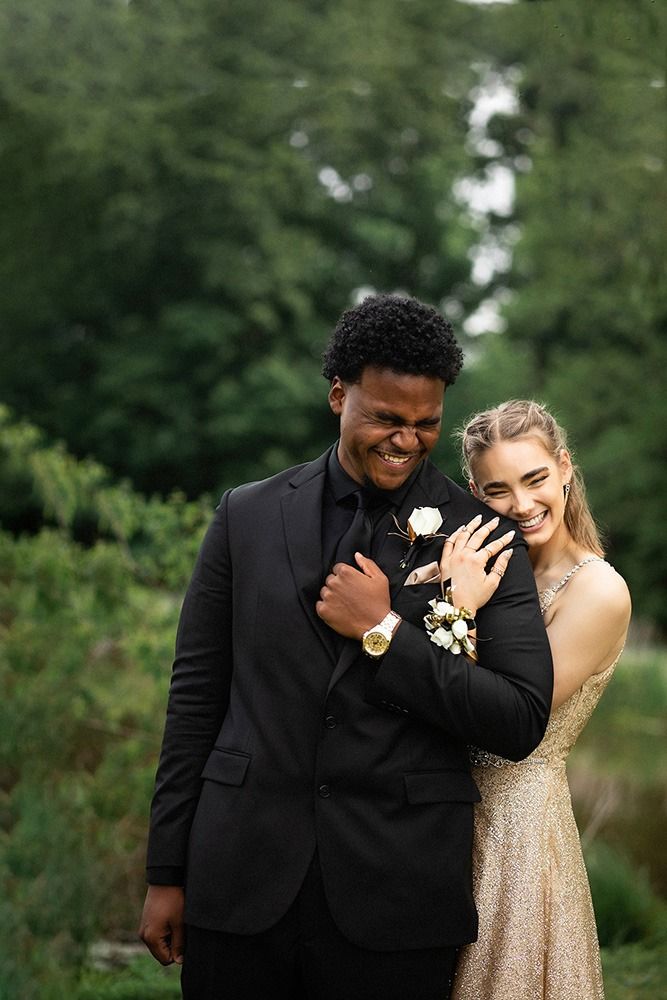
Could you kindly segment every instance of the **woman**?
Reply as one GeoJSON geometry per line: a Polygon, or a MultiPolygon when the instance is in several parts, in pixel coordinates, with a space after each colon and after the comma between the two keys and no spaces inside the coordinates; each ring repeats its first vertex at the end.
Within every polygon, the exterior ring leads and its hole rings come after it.
{"type": "MultiPolygon", "coordinates": [[[[484,752],[473,752],[474,774],[483,799],[475,814],[474,885],[480,920],[478,942],[464,948],[459,959],[451,1000],[597,1000],[604,997],[594,914],[565,772],[565,760],[610,679],[624,645],[630,614],[630,597],[624,581],[603,558],[603,549],[585,498],[582,479],[567,450],[564,432],[544,408],[533,401],[510,401],[475,416],[462,431],[463,456],[472,491],[498,513],[516,521],[528,546],[554,661],[554,688],[552,713],[544,739],[527,760],[514,764],[484,752]]],[[[459,603],[477,607],[485,600],[481,575],[477,595],[474,591],[475,572],[488,556],[483,550],[485,531],[448,539],[443,556],[459,603]]],[[[485,657],[482,646],[477,651],[481,665],[485,657]]],[[[506,564],[499,560],[499,577],[506,564]]]]}

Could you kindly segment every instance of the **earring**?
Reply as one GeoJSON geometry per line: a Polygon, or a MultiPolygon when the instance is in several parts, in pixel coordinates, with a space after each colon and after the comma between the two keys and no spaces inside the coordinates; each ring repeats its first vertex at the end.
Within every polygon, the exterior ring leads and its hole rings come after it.
{"type": "Polygon", "coordinates": [[[566,483],[563,487],[565,502],[567,502],[570,492],[571,488],[571,484],[570,483],[566,483]]]}

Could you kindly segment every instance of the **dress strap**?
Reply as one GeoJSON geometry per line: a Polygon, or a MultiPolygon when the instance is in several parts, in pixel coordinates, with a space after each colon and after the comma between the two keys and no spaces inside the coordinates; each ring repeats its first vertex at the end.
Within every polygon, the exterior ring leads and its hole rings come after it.
{"type": "Polygon", "coordinates": [[[582,560],[574,566],[555,584],[539,592],[539,600],[541,609],[543,613],[549,607],[556,595],[575,573],[584,566],[593,562],[607,562],[599,556],[589,556],[582,560]]]}

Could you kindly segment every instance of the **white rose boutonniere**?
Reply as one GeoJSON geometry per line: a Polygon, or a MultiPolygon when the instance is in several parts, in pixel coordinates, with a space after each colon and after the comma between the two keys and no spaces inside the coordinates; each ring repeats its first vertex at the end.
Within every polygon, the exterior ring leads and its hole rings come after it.
{"type": "Polygon", "coordinates": [[[412,511],[407,523],[407,530],[403,530],[394,515],[394,520],[397,531],[390,534],[399,535],[410,543],[408,549],[399,565],[402,569],[406,569],[413,558],[419,546],[424,542],[437,537],[445,537],[437,532],[443,522],[442,516],[437,508],[425,507],[417,507],[412,511]]]}
{"type": "Polygon", "coordinates": [[[412,542],[418,537],[433,537],[443,523],[442,517],[438,508],[424,507],[417,507],[413,511],[408,520],[408,533],[412,542]]]}

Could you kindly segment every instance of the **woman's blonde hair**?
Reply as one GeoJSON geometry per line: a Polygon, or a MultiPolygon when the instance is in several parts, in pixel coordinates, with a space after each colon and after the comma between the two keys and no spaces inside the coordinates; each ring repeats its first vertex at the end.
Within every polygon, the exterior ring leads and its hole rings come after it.
{"type": "MultiPolygon", "coordinates": [[[[475,414],[458,433],[462,447],[463,470],[466,477],[476,483],[474,468],[475,462],[482,453],[498,442],[528,436],[538,437],[555,461],[559,461],[562,448],[568,450],[566,433],[544,406],[532,400],[510,400],[495,407],[475,414]]],[[[573,473],[564,513],[564,521],[571,538],[580,546],[600,556],[604,555],[601,538],[587,503],[584,482],[579,469],[572,458],[573,473]]]]}

